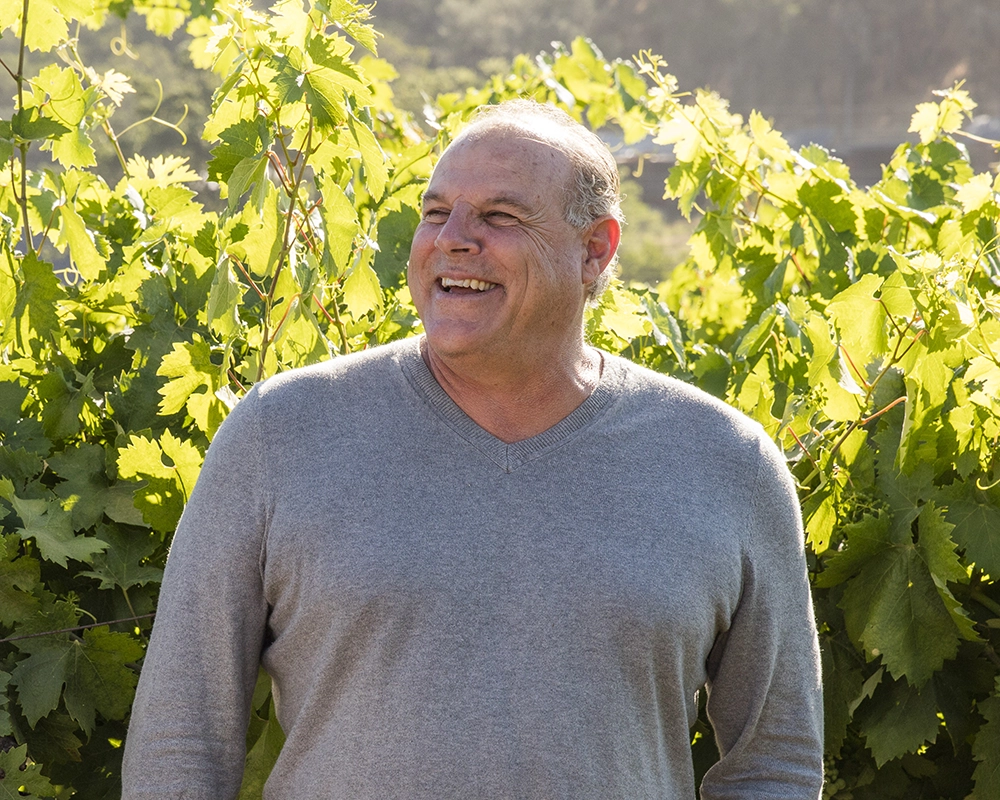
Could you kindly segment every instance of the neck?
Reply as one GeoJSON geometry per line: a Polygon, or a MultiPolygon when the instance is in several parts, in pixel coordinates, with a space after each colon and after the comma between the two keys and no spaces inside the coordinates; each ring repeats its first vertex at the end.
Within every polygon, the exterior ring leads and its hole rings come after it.
{"type": "Polygon", "coordinates": [[[581,343],[576,352],[541,366],[484,364],[478,359],[453,361],[439,357],[424,339],[421,349],[423,358],[437,382],[451,398],[472,420],[489,433],[507,443],[528,439],[549,429],[570,414],[588,398],[600,381],[603,363],[600,352],[581,343]]]}

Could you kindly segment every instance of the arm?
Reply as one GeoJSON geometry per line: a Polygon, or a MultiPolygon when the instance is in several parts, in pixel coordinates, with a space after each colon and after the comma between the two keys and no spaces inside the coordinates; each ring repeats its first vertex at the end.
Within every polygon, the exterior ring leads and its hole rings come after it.
{"type": "Polygon", "coordinates": [[[701,790],[702,800],[773,799],[817,800],[821,792],[823,775],[823,725],[818,643],[805,564],[802,524],[794,487],[781,455],[770,442],[763,441],[748,522],[742,596],[728,631],[717,641],[709,660],[708,714],[714,728],[721,758],[705,775],[701,790]]]}
{"type": "Polygon", "coordinates": [[[256,391],[250,393],[234,410],[217,433],[180,522],[168,558],[152,636],[140,678],[126,742],[123,770],[123,800],[223,800],[236,797],[241,783],[250,703],[258,669],[267,613],[262,584],[262,554],[265,520],[256,391]]]}

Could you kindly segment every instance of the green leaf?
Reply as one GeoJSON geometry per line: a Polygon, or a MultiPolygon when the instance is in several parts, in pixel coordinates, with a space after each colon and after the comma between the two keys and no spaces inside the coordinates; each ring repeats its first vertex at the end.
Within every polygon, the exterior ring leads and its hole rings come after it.
{"type": "Polygon", "coordinates": [[[324,242],[323,263],[329,278],[334,279],[344,274],[348,268],[355,238],[360,232],[360,225],[353,205],[337,182],[331,176],[323,176],[320,186],[324,202],[320,207],[324,233],[324,242]]]}
{"type": "Polygon", "coordinates": [[[33,88],[45,93],[44,109],[47,116],[56,120],[70,129],[76,128],[83,120],[86,110],[86,103],[83,89],[76,71],[70,68],[61,68],[55,64],[49,64],[43,68],[32,81],[33,88]]]}
{"type": "Polygon", "coordinates": [[[603,329],[611,332],[627,343],[639,337],[650,335],[652,327],[641,298],[617,285],[613,285],[605,295],[598,311],[600,324],[603,329]]]}
{"type": "Polygon", "coordinates": [[[905,535],[893,535],[885,518],[870,518],[847,530],[847,549],[832,559],[817,583],[824,586],[835,585],[854,575],[847,585],[840,604],[844,611],[847,631],[851,638],[862,644],[871,658],[880,657],[895,678],[905,677],[916,686],[923,686],[945,661],[955,656],[960,638],[976,638],[971,624],[945,583],[965,576],[948,535],[950,528],[933,505],[929,503],[921,510],[917,542],[905,535]]]}
{"type": "Polygon", "coordinates": [[[245,225],[245,234],[237,241],[234,235],[235,228],[226,229],[225,233],[229,235],[230,242],[225,248],[226,252],[238,258],[245,263],[253,275],[263,277],[272,275],[282,248],[282,228],[280,224],[282,212],[279,208],[279,194],[272,184],[268,181],[263,184],[266,190],[266,198],[260,210],[247,205],[236,218],[235,226],[245,225]]]}
{"type": "Polygon", "coordinates": [[[39,600],[34,594],[39,585],[40,575],[40,563],[29,555],[20,555],[20,538],[14,534],[1,534],[0,539],[0,623],[9,627],[37,611],[39,607],[39,600]]]}
{"type": "Polygon", "coordinates": [[[54,500],[36,499],[23,499],[15,496],[9,500],[22,521],[22,527],[17,530],[23,540],[33,539],[42,557],[59,565],[65,567],[69,559],[89,563],[95,554],[104,550],[107,545],[91,537],[74,535],[71,514],[61,508],[60,504],[54,500]]]}
{"type": "Polygon", "coordinates": [[[265,153],[246,158],[240,161],[233,170],[227,183],[228,199],[228,207],[231,212],[236,208],[241,197],[252,189],[259,189],[252,194],[259,200],[253,204],[258,210],[262,207],[260,198],[266,196],[266,190],[260,192],[259,188],[266,179],[266,170],[268,163],[268,158],[265,153]]]}
{"type": "Polygon", "coordinates": [[[643,306],[653,324],[653,332],[658,344],[665,344],[669,347],[681,368],[687,369],[687,361],[683,336],[679,325],[675,317],[666,304],[655,300],[651,295],[643,296],[643,306]]]}
{"type": "Polygon", "coordinates": [[[108,485],[105,473],[105,450],[99,445],[82,443],[76,447],[71,448],[49,458],[49,466],[55,473],[65,480],[54,487],[55,494],[64,500],[64,508],[70,508],[74,530],[87,529],[99,522],[103,515],[108,492],[108,485]]]}
{"type": "Polygon", "coordinates": [[[236,166],[247,159],[259,158],[270,146],[270,137],[265,121],[261,119],[251,120],[244,119],[223,130],[219,135],[221,143],[211,150],[212,157],[207,164],[209,178],[224,183],[228,183],[236,166]]]}
{"type": "Polygon", "coordinates": [[[98,251],[93,240],[93,234],[87,230],[82,219],[72,206],[67,204],[60,207],[60,214],[63,224],[61,235],[61,242],[68,244],[73,265],[83,278],[88,281],[96,280],[105,265],[105,260],[98,251]]]}
{"type": "Polygon", "coordinates": [[[974,792],[970,795],[969,800],[992,800],[1000,795],[1000,696],[994,695],[979,704],[979,712],[986,721],[977,733],[972,750],[974,759],[978,762],[973,777],[975,784],[974,792]]]}
{"type": "Polygon", "coordinates": [[[32,797],[49,797],[54,796],[56,789],[41,773],[41,766],[29,761],[27,755],[27,744],[0,751],[0,800],[21,800],[32,797]],[[22,788],[27,794],[22,793],[22,788]]]}
{"type": "Polygon", "coordinates": [[[190,342],[175,342],[172,351],[163,358],[157,374],[170,379],[159,391],[163,399],[160,404],[160,415],[170,415],[186,409],[200,429],[208,433],[214,433],[226,415],[225,407],[215,394],[223,385],[218,368],[211,360],[211,347],[199,337],[190,342]]]}
{"type": "Polygon", "coordinates": [[[935,695],[931,685],[920,691],[901,680],[889,683],[882,682],[871,701],[862,707],[860,728],[879,768],[892,759],[917,750],[923,743],[935,741],[939,727],[935,695]]]}
{"type": "Polygon", "coordinates": [[[22,353],[28,354],[37,349],[39,342],[47,339],[59,327],[58,302],[65,297],[65,292],[54,273],[52,265],[38,260],[33,252],[29,252],[20,262],[20,277],[13,314],[13,324],[5,325],[2,344],[15,343],[22,353]]]}
{"type": "Polygon", "coordinates": [[[820,638],[822,669],[824,680],[824,739],[827,752],[835,752],[839,750],[847,731],[853,709],[852,704],[862,694],[864,681],[860,670],[859,657],[854,647],[843,636],[843,642],[832,636],[825,635],[820,638]]]}
{"type": "Polygon", "coordinates": [[[830,300],[827,310],[837,330],[842,344],[846,349],[855,367],[863,372],[868,365],[885,354],[888,349],[887,318],[885,310],[878,300],[877,296],[883,280],[875,274],[867,274],[830,300]]]}
{"type": "MultiPolygon", "coordinates": [[[[285,741],[285,736],[276,717],[276,712],[273,699],[269,692],[266,696],[266,715],[261,715],[256,708],[253,712],[251,722],[247,735],[248,745],[242,784],[237,800],[253,800],[262,796],[263,787],[269,776],[285,741]]],[[[270,678],[266,684],[270,686],[270,678]]]]}
{"type": "Polygon", "coordinates": [[[141,658],[144,648],[128,634],[111,632],[105,627],[84,630],[83,637],[47,636],[21,640],[17,644],[18,649],[29,657],[18,662],[12,673],[12,684],[16,686],[22,709],[29,725],[34,726],[40,718],[56,708],[62,695],[67,710],[88,736],[93,730],[97,712],[107,719],[122,719],[129,710],[138,677],[136,673],[126,665],[141,658]]]}
{"type": "Polygon", "coordinates": [[[836,502],[833,483],[828,483],[811,495],[803,505],[802,512],[807,538],[807,542],[814,553],[820,555],[827,551],[837,521],[836,502]]]}
{"type": "Polygon", "coordinates": [[[356,320],[365,315],[370,311],[381,309],[383,298],[377,275],[368,264],[361,263],[357,265],[344,282],[343,287],[343,297],[348,311],[356,320]]]}
{"type": "Polygon", "coordinates": [[[371,128],[359,120],[352,114],[348,123],[353,138],[359,150],[366,175],[366,188],[377,203],[382,198],[388,179],[388,173],[386,156],[379,145],[371,128]]]}
{"type": "Polygon", "coordinates": [[[119,451],[118,464],[120,478],[145,481],[144,485],[134,491],[135,506],[142,512],[144,521],[156,530],[166,532],[174,529],[197,478],[203,459],[202,455],[191,441],[179,440],[167,429],[157,443],[144,435],[131,435],[128,446],[119,451]]]}
{"type": "Polygon", "coordinates": [[[67,132],[52,142],[52,153],[62,166],[68,169],[73,168],[83,168],[97,166],[97,161],[92,139],[87,131],[82,129],[78,129],[67,132]]]}
{"type": "MultiPolygon", "coordinates": [[[[13,731],[13,724],[8,710],[9,702],[5,702],[0,708],[0,737],[5,737],[10,735],[13,731]]],[[[0,697],[7,698],[7,687],[11,678],[10,674],[0,670],[0,697]]]]}
{"type": "Polygon", "coordinates": [[[964,491],[962,486],[957,485],[944,492],[942,498],[947,506],[946,520],[955,526],[953,533],[957,544],[964,549],[967,561],[974,563],[991,576],[1000,577],[1000,507],[995,503],[980,499],[976,493],[964,491]]]}
{"type": "Polygon", "coordinates": [[[61,371],[55,369],[39,382],[38,391],[39,398],[45,402],[42,411],[42,421],[45,434],[54,441],[71,437],[78,433],[82,426],[81,415],[89,392],[93,391],[92,377],[88,376],[81,387],[77,388],[69,385],[61,371]]]}
{"type": "Polygon", "coordinates": [[[59,136],[68,132],[69,128],[56,120],[41,116],[38,108],[26,108],[15,112],[11,120],[12,132],[15,138],[28,141],[35,140],[41,140],[59,136]]]}
{"type": "Polygon", "coordinates": [[[800,200],[809,210],[828,223],[838,232],[853,231],[857,220],[854,208],[846,193],[847,187],[841,183],[825,179],[819,179],[814,182],[802,184],[797,194],[800,200]]]}
{"type": "Polygon", "coordinates": [[[151,556],[159,544],[159,537],[152,536],[147,532],[136,532],[103,525],[98,533],[98,538],[107,544],[107,549],[93,558],[92,569],[78,574],[101,580],[100,589],[109,589],[118,588],[126,590],[132,587],[160,581],[163,573],[162,569],[142,563],[151,556]]]}
{"type": "Polygon", "coordinates": [[[241,327],[238,311],[244,288],[233,272],[229,256],[224,256],[217,265],[206,309],[207,320],[212,330],[225,340],[236,334],[241,327]]]}

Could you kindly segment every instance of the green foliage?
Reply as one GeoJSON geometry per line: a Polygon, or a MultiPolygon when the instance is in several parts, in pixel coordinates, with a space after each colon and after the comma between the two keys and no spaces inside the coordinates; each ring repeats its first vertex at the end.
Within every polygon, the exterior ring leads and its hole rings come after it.
{"type": "MultiPolygon", "coordinates": [[[[917,110],[912,124],[919,141],[899,146],[880,183],[862,191],[842,164],[817,146],[794,152],[761,115],[744,122],[711,92],[684,96],[656,58],[610,63],[584,38],[535,59],[521,58],[482,87],[440,96],[427,110],[438,133],[431,140],[392,102],[393,69],[375,55],[376,38],[363,5],[285,0],[266,13],[225,1],[190,17],[184,2],[132,3],[152,28],[166,34],[187,23],[197,65],[216,74],[218,85],[203,131],[213,153],[207,168],[225,200],[211,212],[189,186],[199,178],[182,156],[126,157],[112,125],[127,79],[87,69],[67,41],[70,18],[96,26],[109,9],[94,0],[29,0],[26,26],[20,8],[3,6],[0,29],[28,50],[69,53],[65,66],[47,65],[35,76],[8,65],[17,82],[16,111],[0,124],[0,568],[1,787],[8,796],[113,797],[126,722],[169,542],[212,437],[229,409],[250,385],[278,372],[420,332],[402,277],[422,186],[438,153],[477,105],[523,94],[559,104],[594,128],[616,125],[629,143],[650,135],[676,157],[665,189],[694,225],[685,260],[658,289],[615,285],[587,317],[592,342],[703,387],[755,417],[785,450],[801,492],[826,676],[828,796],[978,798],[995,796],[999,773],[1000,575],[1000,258],[997,244],[1000,180],[974,171],[954,137],[974,104],[960,88],[917,110]],[[112,186],[102,176],[92,143],[101,136],[112,143],[124,175],[112,186]]],[[[243,797],[255,797],[282,740],[265,678],[254,697],[243,797]]],[[[708,728],[700,723],[694,747],[699,771],[715,756],[708,728]]]]}

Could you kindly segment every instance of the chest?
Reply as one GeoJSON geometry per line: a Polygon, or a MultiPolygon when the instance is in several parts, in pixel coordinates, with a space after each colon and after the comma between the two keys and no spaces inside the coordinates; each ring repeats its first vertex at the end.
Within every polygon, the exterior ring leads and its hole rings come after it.
{"type": "Polygon", "coordinates": [[[488,461],[444,450],[422,453],[419,463],[407,463],[406,453],[370,454],[355,469],[338,468],[345,456],[334,452],[317,453],[312,468],[278,484],[268,529],[265,565],[265,589],[271,609],[271,636],[279,637],[303,623],[334,631],[378,609],[377,618],[437,637],[441,630],[462,631],[466,637],[511,637],[530,647],[542,647],[555,630],[578,641],[605,641],[624,632],[655,649],[659,641],[707,652],[738,604],[744,558],[741,527],[744,511],[725,486],[691,469],[676,473],[651,473],[639,463],[615,465],[615,480],[609,480],[606,461],[579,461],[570,451],[505,474],[488,461]]]}

